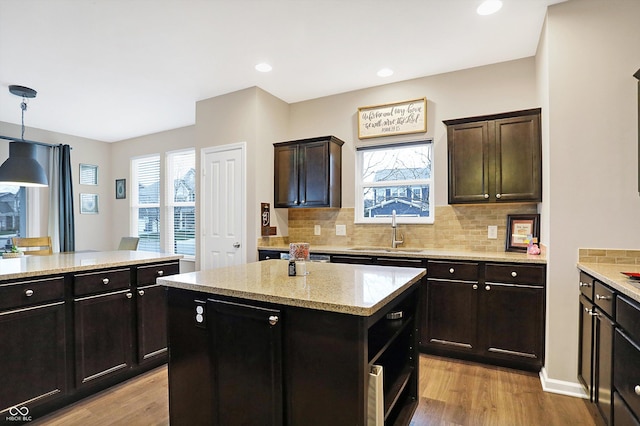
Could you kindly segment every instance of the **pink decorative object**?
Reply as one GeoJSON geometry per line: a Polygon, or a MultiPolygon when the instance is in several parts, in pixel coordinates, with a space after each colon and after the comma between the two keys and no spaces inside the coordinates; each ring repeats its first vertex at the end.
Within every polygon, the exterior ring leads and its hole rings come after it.
{"type": "Polygon", "coordinates": [[[290,248],[289,253],[290,259],[296,260],[300,260],[309,261],[309,257],[310,247],[309,243],[290,243],[290,248]]]}

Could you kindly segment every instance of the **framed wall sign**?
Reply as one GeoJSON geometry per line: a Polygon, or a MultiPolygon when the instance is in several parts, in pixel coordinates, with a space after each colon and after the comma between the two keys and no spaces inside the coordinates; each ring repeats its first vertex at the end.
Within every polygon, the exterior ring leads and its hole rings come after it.
{"type": "Polygon", "coordinates": [[[118,199],[126,199],[126,179],[116,179],[115,182],[115,198],[118,199]]]}
{"type": "Polygon", "coordinates": [[[415,133],[422,133],[427,131],[427,122],[426,115],[427,111],[426,98],[419,98],[411,100],[393,103],[362,107],[358,108],[358,135],[359,139],[415,133]]]}
{"type": "Polygon", "coordinates": [[[98,166],[96,165],[84,164],[80,164],[79,183],[83,185],[98,185],[98,166]]]}
{"type": "Polygon", "coordinates": [[[99,211],[98,206],[98,194],[92,194],[80,193],[80,214],[98,214],[99,211]]]}
{"type": "Polygon", "coordinates": [[[530,238],[535,238],[539,240],[539,226],[540,214],[515,214],[507,216],[506,251],[517,251],[526,252],[530,238]]]}

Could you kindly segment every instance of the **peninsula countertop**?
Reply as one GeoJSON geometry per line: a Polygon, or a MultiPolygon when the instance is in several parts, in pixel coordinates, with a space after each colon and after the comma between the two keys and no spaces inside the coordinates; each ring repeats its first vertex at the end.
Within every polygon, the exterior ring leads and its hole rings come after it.
{"type": "Polygon", "coordinates": [[[578,269],[588,274],[638,302],[640,302],[640,280],[629,278],[621,272],[629,272],[640,273],[640,264],[623,264],[601,263],[596,263],[578,262],[578,269]]]}
{"type": "Polygon", "coordinates": [[[158,278],[157,283],[170,287],[245,299],[362,316],[370,316],[426,275],[426,270],[422,268],[412,268],[306,262],[307,276],[288,276],[288,262],[281,260],[268,260],[241,265],[194,272],[158,278]]]}
{"type": "Polygon", "coordinates": [[[18,258],[0,259],[0,281],[56,274],[94,270],[98,268],[108,268],[138,264],[152,263],[182,259],[182,255],[167,254],[141,251],[123,251],[94,251],[57,253],[45,256],[27,255],[18,258]]]}

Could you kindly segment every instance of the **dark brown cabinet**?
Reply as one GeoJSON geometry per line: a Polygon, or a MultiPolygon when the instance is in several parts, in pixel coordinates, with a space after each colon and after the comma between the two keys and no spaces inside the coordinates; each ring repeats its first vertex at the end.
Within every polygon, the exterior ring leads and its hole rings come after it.
{"type": "Polygon", "coordinates": [[[306,207],[312,208],[319,207],[341,207],[341,150],[344,142],[333,136],[320,137],[279,143],[274,143],[274,207],[279,208],[306,207]]]}
{"type": "Polygon", "coordinates": [[[525,265],[443,261],[429,261],[427,265],[428,275],[426,294],[426,314],[422,325],[421,348],[426,352],[470,359],[537,371],[543,366],[544,356],[545,267],[541,265],[525,265]]]}
{"type": "Polygon", "coordinates": [[[23,281],[16,283],[0,284],[0,342],[2,342],[2,356],[0,364],[0,375],[4,384],[0,387],[0,417],[4,419],[17,414],[8,412],[11,407],[18,407],[22,413],[25,406],[32,414],[40,406],[57,400],[66,395],[67,353],[65,343],[66,330],[64,291],[64,280],[61,276],[48,279],[23,281]]]}
{"type": "Polygon", "coordinates": [[[132,294],[130,290],[123,290],[114,292],[74,299],[75,349],[76,386],[80,388],[97,380],[104,379],[121,373],[131,368],[133,359],[132,354],[133,343],[131,330],[132,308],[132,294]]]}
{"type": "Polygon", "coordinates": [[[511,202],[541,202],[542,184],[541,139],[540,132],[540,108],[523,111],[443,121],[447,126],[449,197],[449,204],[466,203],[511,202]]]}

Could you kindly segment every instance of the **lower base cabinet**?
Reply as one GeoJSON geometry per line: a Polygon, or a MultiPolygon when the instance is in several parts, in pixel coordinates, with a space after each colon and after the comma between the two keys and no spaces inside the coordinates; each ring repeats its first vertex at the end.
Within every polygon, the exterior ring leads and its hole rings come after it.
{"type": "Polygon", "coordinates": [[[219,424],[363,425],[367,423],[367,402],[368,376],[371,365],[382,365],[384,373],[384,413],[386,425],[408,425],[417,406],[418,366],[416,315],[418,292],[414,286],[371,317],[364,317],[235,299],[170,288],[168,293],[169,367],[169,391],[170,421],[172,425],[219,424]],[[386,313],[397,308],[406,313],[401,320],[390,320],[385,317],[386,313]]]}

